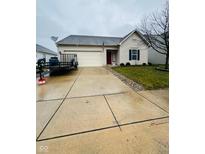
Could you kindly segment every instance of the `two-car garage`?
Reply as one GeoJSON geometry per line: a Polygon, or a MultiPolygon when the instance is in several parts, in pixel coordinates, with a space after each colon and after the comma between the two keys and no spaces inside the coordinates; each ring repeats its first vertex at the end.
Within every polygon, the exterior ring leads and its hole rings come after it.
{"type": "Polygon", "coordinates": [[[78,62],[80,67],[98,66],[102,66],[104,65],[103,56],[104,58],[103,54],[105,54],[101,51],[90,51],[74,50],[76,51],[69,50],[71,51],[67,50],[64,50],[64,53],[69,54],[77,54],[77,56],[78,62]]]}

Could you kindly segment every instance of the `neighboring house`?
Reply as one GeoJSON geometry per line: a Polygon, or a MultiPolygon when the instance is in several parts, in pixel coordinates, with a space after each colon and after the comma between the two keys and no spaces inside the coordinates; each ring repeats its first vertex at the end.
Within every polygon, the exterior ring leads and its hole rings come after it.
{"type": "MultiPolygon", "coordinates": [[[[165,54],[161,54],[155,50],[151,47],[150,47],[148,51],[148,62],[152,63],[153,64],[165,64],[166,62],[166,56],[165,54]]],[[[162,42],[164,42],[164,38],[163,40],[160,36],[154,35],[155,39],[157,39],[162,42]]],[[[159,50],[161,52],[166,53],[165,51],[159,48],[156,49],[159,50]]],[[[162,48],[166,47],[159,44],[157,45],[160,47],[164,47],[162,48]]],[[[146,34],[145,36],[144,34],[144,38],[147,38],[146,34]]]]}
{"type": "Polygon", "coordinates": [[[56,43],[58,50],[59,53],[77,54],[77,55],[79,66],[93,66],[114,65],[119,65],[122,63],[126,64],[128,62],[132,65],[140,65],[144,63],[148,64],[148,52],[149,44],[145,39],[138,31],[135,30],[123,37],[111,37],[97,36],[75,35],[71,35],[61,40],[56,43]]]}
{"type": "Polygon", "coordinates": [[[48,62],[50,58],[50,57],[54,57],[57,56],[57,53],[51,50],[40,45],[36,44],[36,62],[38,59],[45,58],[46,60],[46,62],[48,62]]]}
{"type": "Polygon", "coordinates": [[[165,64],[166,60],[166,55],[162,54],[159,53],[152,48],[150,46],[148,53],[148,62],[152,63],[153,64],[165,64]]]}

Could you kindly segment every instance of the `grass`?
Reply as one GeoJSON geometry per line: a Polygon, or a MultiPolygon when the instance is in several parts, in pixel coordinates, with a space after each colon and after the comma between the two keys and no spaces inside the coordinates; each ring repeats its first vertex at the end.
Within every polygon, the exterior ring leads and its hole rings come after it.
{"type": "Polygon", "coordinates": [[[166,72],[154,69],[157,67],[155,66],[127,66],[125,67],[113,67],[112,69],[119,73],[136,82],[140,84],[146,89],[157,89],[168,88],[169,86],[169,72],[166,72]]]}

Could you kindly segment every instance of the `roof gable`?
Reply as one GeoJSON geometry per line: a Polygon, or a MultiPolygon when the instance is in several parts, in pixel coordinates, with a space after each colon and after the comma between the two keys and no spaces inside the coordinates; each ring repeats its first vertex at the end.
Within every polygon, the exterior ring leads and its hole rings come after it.
{"type": "Polygon", "coordinates": [[[142,34],[139,34],[141,33],[136,30],[134,30],[132,31],[124,37],[123,38],[120,42],[119,44],[121,45],[123,43],[130,37],[135,33],[140,37],[147,46],[149,46],[149,44],[147,40],[146,40],[142,34]]]}

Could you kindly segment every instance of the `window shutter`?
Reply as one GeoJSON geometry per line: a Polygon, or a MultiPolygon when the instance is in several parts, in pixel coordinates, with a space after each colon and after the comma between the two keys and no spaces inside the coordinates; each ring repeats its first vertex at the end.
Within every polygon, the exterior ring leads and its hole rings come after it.
{"type": "Polygon", "coordinates": [[[129,60],[131,60],[131,50],[129,50],[129,60]]]}
{"type": "Polygon", "coordinates": [[[138,50],[138,60],[140,60],[140,50],[138,50]]]}

